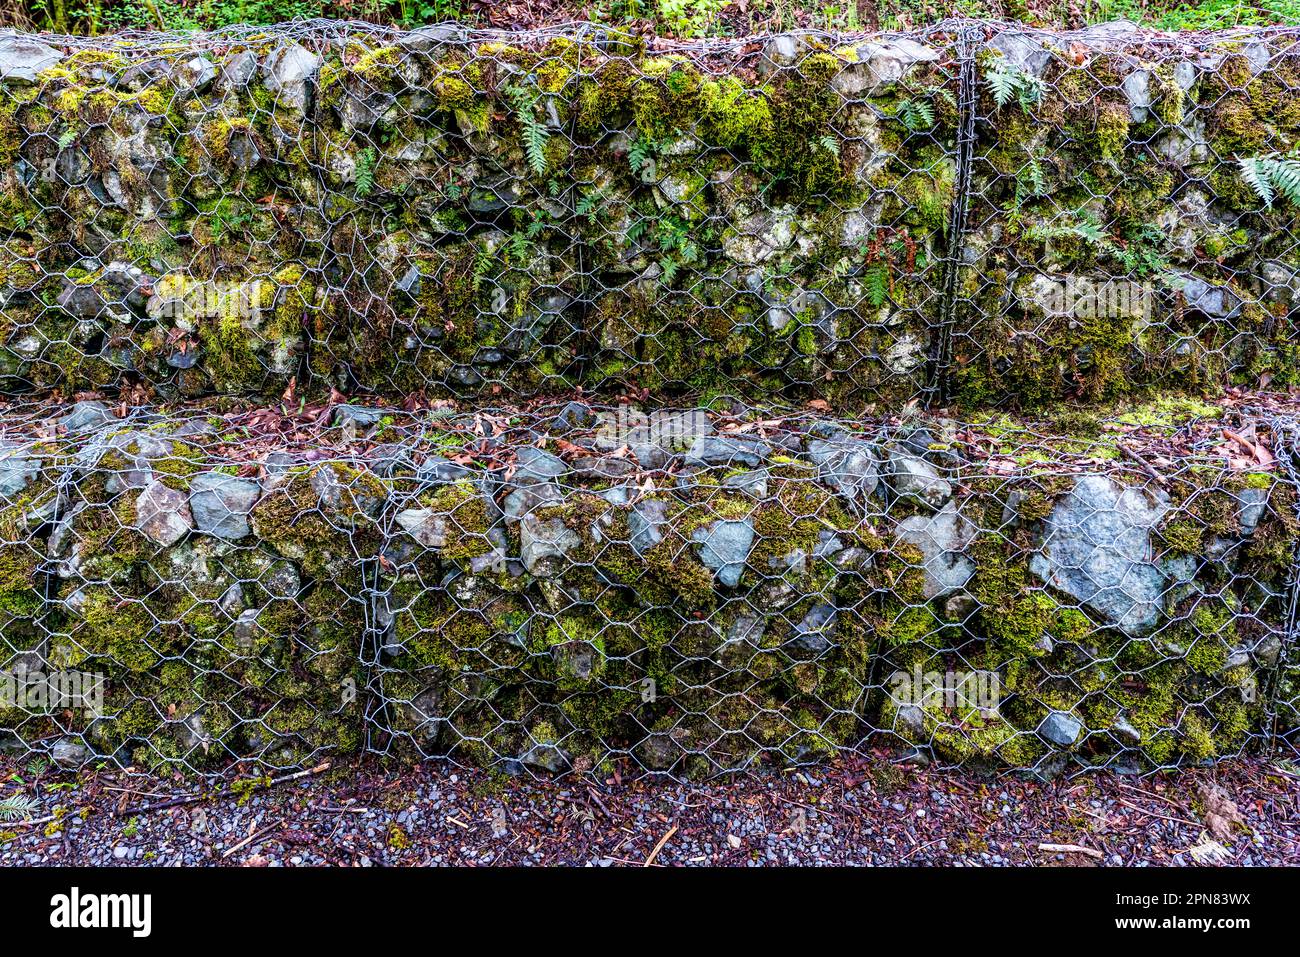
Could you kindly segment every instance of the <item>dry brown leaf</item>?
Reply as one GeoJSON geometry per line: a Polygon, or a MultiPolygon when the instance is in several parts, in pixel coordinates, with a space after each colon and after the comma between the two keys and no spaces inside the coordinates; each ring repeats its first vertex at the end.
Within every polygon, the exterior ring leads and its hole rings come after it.
{"type": "Polygon", "coordinates": [[[1230,841],[1233,833],[1232,827],[1235,823],[1245,828],[1245,823],[1236,804],[1226,790],[1214,782],[1207,781],[1200,786],[1199,791],[1203,806],[1202,819],[1211,835],[1220,841],[1230,841]]]}

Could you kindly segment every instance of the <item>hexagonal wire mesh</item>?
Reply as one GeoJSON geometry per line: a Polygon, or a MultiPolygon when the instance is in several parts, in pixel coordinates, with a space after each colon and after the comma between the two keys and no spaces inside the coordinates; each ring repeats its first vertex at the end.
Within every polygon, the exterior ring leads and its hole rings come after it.
{"type": "Polygon", "coordinates": [[[120,393],[122,407],[10,408],[1,471],[6,675],[87,675],[96,712],[26,699],[3,714],[9,743],[75,762],[97,753],[131,764],[203,770],[240,757],[288,768],[331,750],[445,754],[516,768],[705,774],[900,739],[930,760],[1019,768],[1162,766],[1295,739],[1294,418],[1286,400],[1262,395],[1217,406],[1163,398],[1112,419],[1057,401],[1293,384],[1296,268],[1295,30],[1169,37],[1105,28],[1055,35],[1008,25],[953,21],[911,34],[840,37],[814,33],[697,44],[651,43],[597,26],[520,35],[317,23],[180,38],[147,34],[108,40],[2,37],[4,108],[3,371],[5,390],[120,393]],[[700,392],[758,396],[769,412],[628,414],[627,407],[554,406],[524,397],[579,389],[669,404],[700,392]],[[285,394],[278,410],[221,400],[152,411],[141,402],[285,394]],[[913,411],[944,400],[965,407],[968,426],[913,411]],[[866,416],[849,421],[779,410],[781,400],[866,416]],[[987,406],[1031,409],[1020,418],[974,414],[987,406]],[[338,393],[374,396],[369,406],[338,405],[338,393]],[[446,399],[492,403],[466,416],[446,399]]]}
{"type": "Polygon", "coordinates": [[[99,754],[130,766],[211,769],[248,757],[278,769],[361,748],[408,756],[444,755],[510,769],[711,774],[771,760],[799,762],[892,741],[936,762],[1046,771],[1103,766],[1146,770],[1295,740],[1298,663],[1293,646],[1297,512],[1294,402],[1254,407],[1162,400],[1114,419],[1018,420],[995,414],[967,424],[924,414],[843,423],[819,414],[734,406],[649,413],[570,401],[470,412],[314,406],[297,413],[219,403],[184,413],[136,408],[121,419],[100,403],[14,408],[5,413],[0,516],[6,675],[25,674],[49,699],[9,698],[1,713],[7,744],[76,760],[99,754]],[[69,682],[84,695],[55,699],[52,688],[69,682]]]}

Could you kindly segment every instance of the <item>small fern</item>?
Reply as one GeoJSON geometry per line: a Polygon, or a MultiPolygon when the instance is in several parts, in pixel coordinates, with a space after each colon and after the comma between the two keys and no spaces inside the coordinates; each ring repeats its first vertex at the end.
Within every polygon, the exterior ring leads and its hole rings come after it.
{"type": "Polygon", "coordinates": [[[1006,107],[1016,96],[1018,84],[1018,72],[1002,65],[989,66],[985,72],[985,79],[993,95],[995,104],[999,108],[1006,107]]]}
{"type": "Polygon", "coordinates": [[[39,807],[38,802],[33,798],[20,794],[15,794],[0,800],[0,821],[9,822],[32,817],[34,813],[39,807]]]}
{"type": "Polygon", "coordinates": [[[917,131],[929,129],[935,124],[935,112],[933,107],[929,102],[909,99],[905,99],[898,105],[897,116],[904,126],[911,130],[917,131]]]}
{"type": "Polygon", "coordinates": [[[1300,158],[1273,153],[1258,157],[1243,157],[1238,161],[1243,179],[1259,197],[1266,208],[1271,209],[1279,196],[1287,200],[1293,205],[1300,206],[1300,158]]]}
{"type": "Polygon", "coordinates": [[[358,157],[355,174],[356,196],[362,199],[373,190],[374,184],[375,167],[377,163],[377,154],[374,147],[367,147],[358,157]]]}
{"type": "Polygon", "coordinates": [[[536,176],[545,175],[548,165],[546,147],[549,137],[549,132],[546,127],[537,117],[538,96],[524,86],[512,86],[507,91],[521,128],[522,143],[529,167],[536,176]]]}
{"type": "Polygon", "coordinates": [[[1019,70],[1005,63],[997,62],[985,67],[985,80],[993,96],[995,104],[999,109],[1005,107],[1015,99],[1026,113],[1042,99],[1045,88],[1043,81],[1039,78],[1019,70]]]}
{"type": "Polygon", "coordinates": [[[887,298],[888,290],[888,269],[884,263],[876,263],[869,266],[864,276],[865,291],[868,302],[875,308],[882,307],[887,298]]]}
{"type": "Polygon", "coordinates": [[[657,145],[645,137],[638,137],[629,147],[627,156],[630,169],[633,174],[639,174],[651,161],[657,145]]]}
{"type": "Polygon", "coordinates": [[[840,148],[839,143],[835,136],[830,134],[822,135],[818,140],[818,144],[825,150],[838,159],[840,155],[840,148]]]}

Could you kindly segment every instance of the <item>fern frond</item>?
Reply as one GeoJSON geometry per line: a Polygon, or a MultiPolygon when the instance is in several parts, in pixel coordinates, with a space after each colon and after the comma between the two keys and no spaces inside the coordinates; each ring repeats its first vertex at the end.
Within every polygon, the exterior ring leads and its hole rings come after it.
{"type": "Polygon", "coordinates": [[[888,271],[886,265],[882,263],[877,263],[870,266],[864,276],[865,291],[868,302],[875,308],[881,307],[886,301],[888,290],[888,271]]]}
{"type": "Polygon", "coordinates": [[[985,75],[985,79],[993,95],[995,104],[999,108],[1006,106],[1017,95],[1018,81],[1018,76],[1016,72],[1001,66],[987,68],[985,75]]]}
{"type": "Polygon", "coordinates": [[[1300,159],[1290,158],[1280,158],[1272,162],[1269,171],[1269,178],[1277,193],[1285,198],[1294,205],[1300,205],[1300,159]]]}
{"type": "Polygon", "coordinates": [[[0,800],[0,821],[14,821],[24,818],[30,818],[39,807],[39,803],[33,798],[20,794],[15,794],[0,800]]]}
{"type": "Polygon", "coordinates": [[[377,160],[377,155],[374,147],[367,147],[358,157],[355,174],[356,195],[361,199],[369,194],[373,188],[375,167],[377,160]]]}
{"type": "Polygon", "coordinates": [[[534,175],[541,176],[546,173],[548,162],[545,151],[549,136],[549,132],[543,123],[538,120],[536,113],[536,98],[524,87],[511,87],[508,93],[521,128],[521,139],[528,165],[534,175]]]}
{"type": "Polygon", "coordinates": [[[1237,161],[1243,179],[1262,201],[1265,207],[1270,209],[1279,196],[1300,207],[1300,158],[1273,153],[1257,157],[1242,157],[1237,161]]]}
{"type": "Polygon", "coordinates": [[[897,114],[901,122],[908,128],[914,130],[922,130],[930,128],[935,123],[935,114],[933,106],[928,102],[908,99],[899,104],[897,114]]]}

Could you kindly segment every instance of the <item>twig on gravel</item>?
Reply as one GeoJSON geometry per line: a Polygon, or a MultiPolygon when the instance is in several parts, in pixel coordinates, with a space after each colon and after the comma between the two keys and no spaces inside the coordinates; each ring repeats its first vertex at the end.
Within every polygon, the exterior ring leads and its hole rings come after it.
{"type": "Polygon", "coordinates": [[[678,830],[678,825],[673,825],[665,835],[658,842],[642,866],[647,867],[651,866],[654,862],[656,858],[668,841],[678,830]]]}
{"type": "Polygon", "coordinates": [[[916,846],[901,858],[900,861],[906,861],[918,852],[926,848],[942,842],[945,838],[941,837],[916,846]]]}
{"type": "Polygon", "coordinates": [[[1163,802],[1175,808],[1184,813],[1188,813],[1186,808],[1178,802],[1172,799],[1153,792],[1144,790],[1118,781],[1118,786],[1123,789],[1134,793],[1143,795],[1163,802]]]}
{"type": "Polygon", "coordinates": [[[1117,445],[1121,453],[1135,463],[1147,476],[1161,485],[1167,484],[1166,478],[1154,469],[1148,461],[1137,452],[1120,441],[1117,445]]]}
{"type": "Polygon", "coordinates": [[[284,826],[286,822],[284,818],[262,830],[256,832],[237,844],[228,849],[222,853],[222,859],[226,859],[243,848],[272,832],[284,826]]]}
{"type": "Polygon", "coordinates": [[[1136,812],[1170,822],[1184,824],[1197,828],[1202,827],[1195,822],[1183,818],[1179,818],[1160,814],[1134,805],[1117,796],[1115,798],[1116,802],[1136,812]]]}
{"type": "Polygon", "coordinates": [[[1103,859],[1104,856],[1102,852],[1094,849],[1079,845],[1071,844],[1062,844],[1040,843],[1037,850],[1049,853],[1080,853],[1096,859],[1103,859]]]}
{"type": "MultiPolygon", "coordinates": [[[[224,793],[189,795],[153,803],[115,812],[118,817],[147,813],[195,803],[210,798],[229,796],[229,792],[224,793]]],[[[312,768],[275,778],[252,789],[254,791],[261,791],[302,778],[322,773],[332,767],[328,761],[312,768]]]]}

